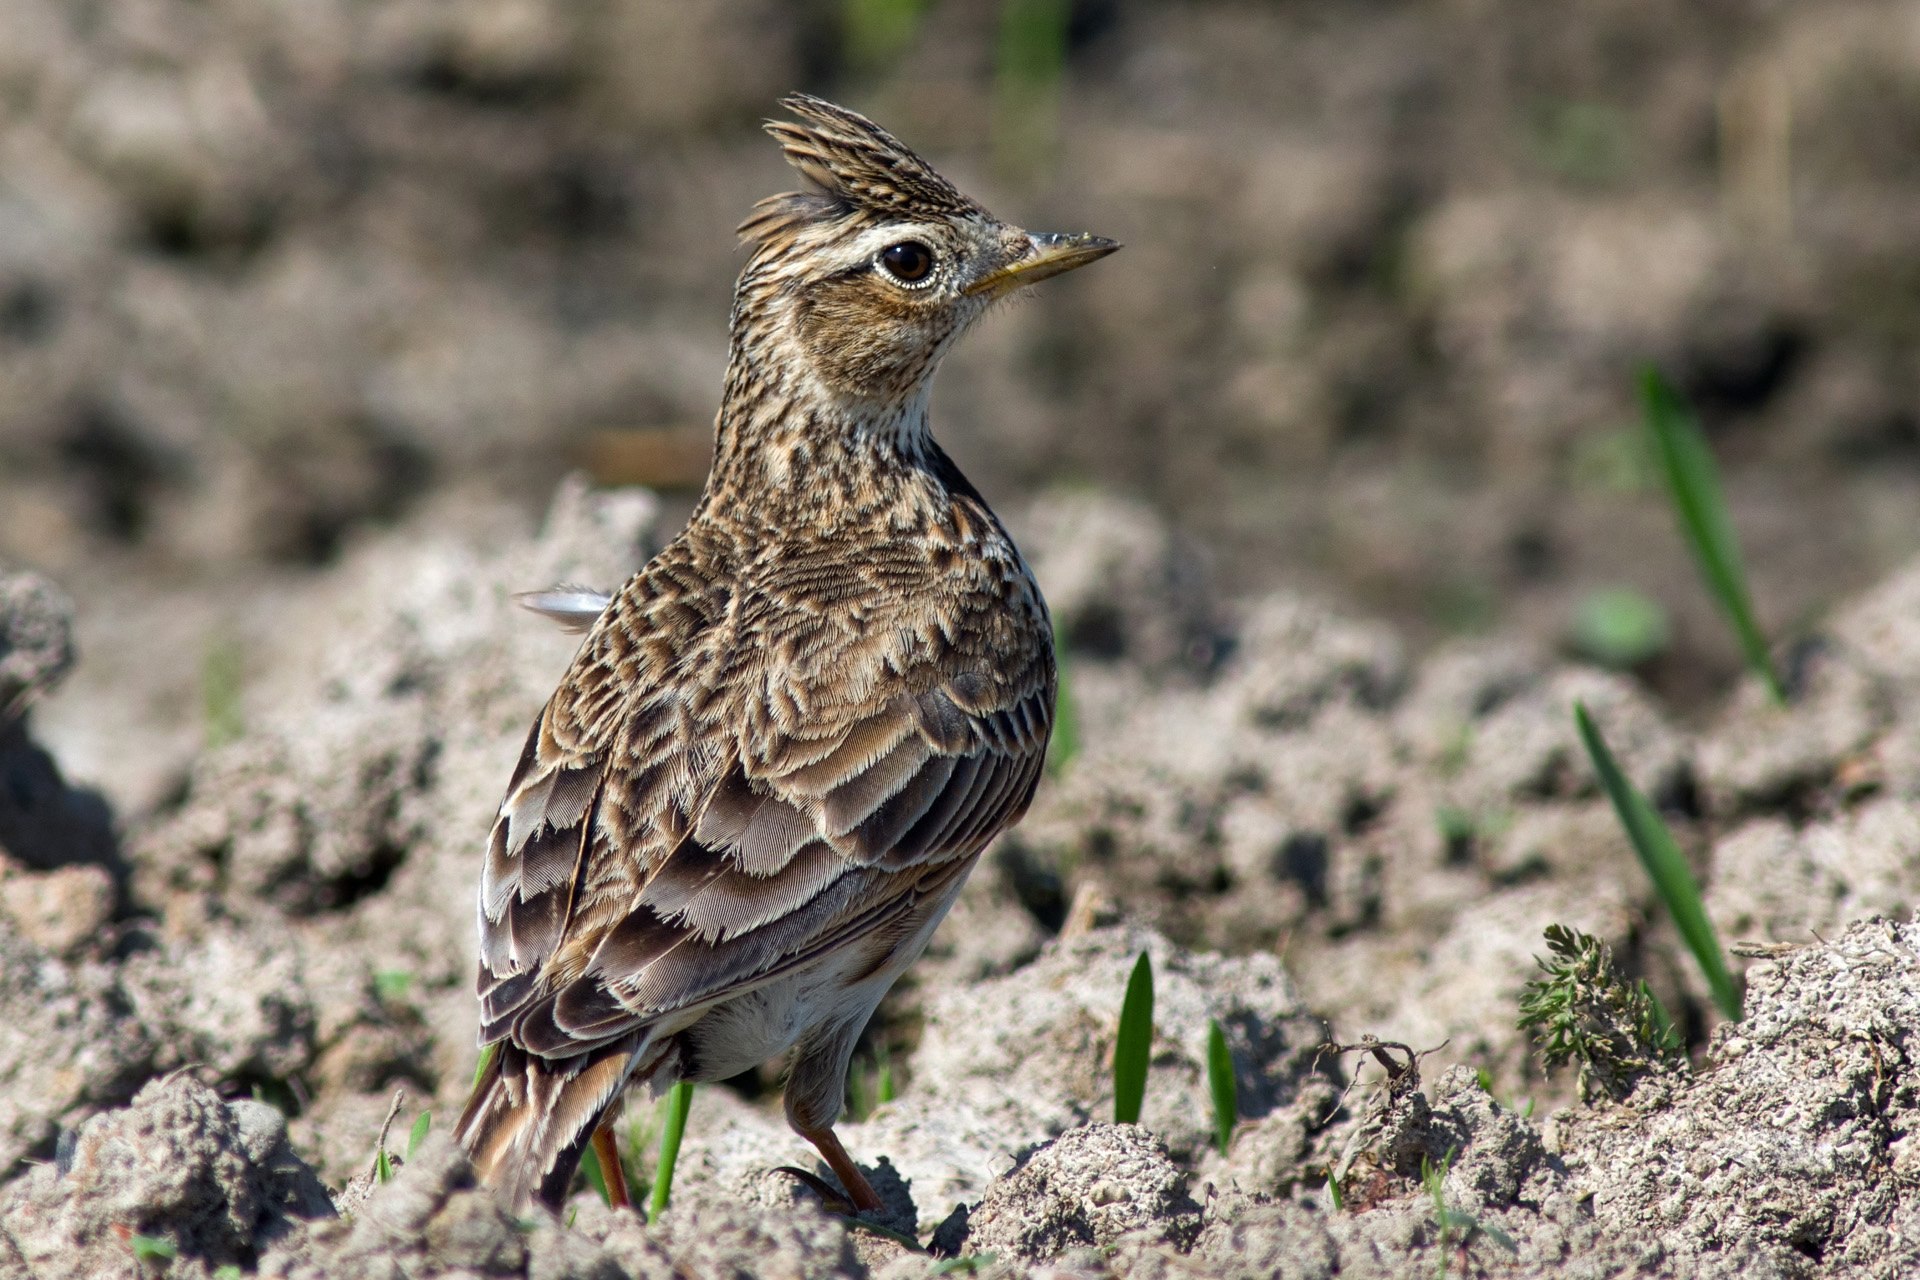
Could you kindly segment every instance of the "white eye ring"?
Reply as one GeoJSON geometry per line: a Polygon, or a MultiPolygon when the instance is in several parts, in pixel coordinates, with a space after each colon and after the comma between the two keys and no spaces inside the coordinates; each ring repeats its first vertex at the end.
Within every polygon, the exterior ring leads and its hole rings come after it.
{"type": "Polygon", "coordinates": [[[874,259],[875,266],[895,283],[908,288],[921,288],[931,283],[935,277],[935,254],[926,244],[916,240],[905,240],[886,247],[874,259]]]}

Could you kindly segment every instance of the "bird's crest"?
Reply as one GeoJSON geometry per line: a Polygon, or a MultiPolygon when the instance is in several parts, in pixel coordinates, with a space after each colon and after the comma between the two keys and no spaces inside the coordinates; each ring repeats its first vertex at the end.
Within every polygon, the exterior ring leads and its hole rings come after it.
{"type": "Polygon", "coordinates": [[[790,164],[812,184],[814,190],[776,195],[760,201],[738,231],[743,240],[765,243],[777,240],[800,224],[825,218],[919,216],[960,216],[982,213],[982,209],[892,135],[859,114],[811,95],[791,94],[781,104],[802,121],[769,120],[765,130],[779,142],[790,164]]]}

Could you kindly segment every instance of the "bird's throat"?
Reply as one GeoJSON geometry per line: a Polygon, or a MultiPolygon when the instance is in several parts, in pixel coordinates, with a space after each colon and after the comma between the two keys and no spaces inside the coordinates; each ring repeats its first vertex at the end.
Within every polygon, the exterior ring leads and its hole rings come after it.
{"type": "Polygon", "coordinates": [[[700,507],[704,510],[722,502],[732,511],[750,508],[791,516],[839,511],[853,514],[899,500],[901,487],[920,489],[938,452],[931,437],[928,388],[924,383],[903,399],[869,400],[839,395],[805,374],[752,359],[736,348],[717,421],[714,459],[700,507]]]}

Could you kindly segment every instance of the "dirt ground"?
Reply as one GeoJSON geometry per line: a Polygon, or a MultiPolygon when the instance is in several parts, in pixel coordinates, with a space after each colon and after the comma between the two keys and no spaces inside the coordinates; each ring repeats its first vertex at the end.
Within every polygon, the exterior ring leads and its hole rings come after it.
{"type": "MultiPolygon", "coordinates": [[[[0,579],[0,702],[24,705],[1,758],[0,1154],[0,1275],[206,1274],[225,1266],[299,1276],[919,1276],[955,1256],[1005,1276],[1437,1274],[1882,1276],[1914,1266],[1911,1041],[1920,957],[1911,916],[1920,836],[1920,560],[1835,612],[1800,662],[1787,709],[1743,686],[1702,732],[1684,728],[1627,678],[1569,665],[1508,639],[1463,642],[1414,662],[1392,632],[1287,593],[1218,597],[1188,573],[1180,542],[1141,508],[1085,494],[1023,512],[1032,557],[1068,628],[1099,614],[1114,651],[1068,668],[1080,747],[974,878],[939,938],[869,1032],[845,1140],[891,1199],[887,1225],[939,1257],[831,1217],[777,1165],[813,1162],[778,1117],[772,1073],[700,1090],[668,1214],[650,1228],[581,1192],[569,1224],[512,1220],[482,1191],[442,1136],[472,1077],[473,832],[571,640],[509,602],[529,582],[616,580],[658,534],[655,498],[567,483],[539,532],[476,537],[471,512],[369,541],[259,622],[289,640],[272,679],[237,691],[230,738],[196,756],[173,794],[146,817],[114,825],[100,795],[68,784],[32,728],[72,657],[67,601],[33,574],[0,579]],[[1514,1020],[1552,922],[1601,936],[1693,1034],[1693,1066],[1654,1074],[1619,1102],[1577,1103],[1568,1077],[1546,1078],[1514,1020]],[[1582,760],[1568,712],[1583,699],[1696,858],[1721,936],[1745,943],[1746,1016],[1720,1023],[1582,760]],[[1112,1126],[1109,1064],[1126,972],[1143,949],[1156,962],[1156,1036],[1141,1126],[1112,1126]],[[1209,1019],[1226,1029],[1242,1119],[1224,1156],[1214,1149],[1203,1058],[1209,1019]],[[369,1179],[384,1120],[403,1089],[390,1152],[427,1110],[426,1142],[387,1184],[369,1179]],[[1159,607],[1173,581],[1212,620],[1204,668],[1159,607]],[[1369,1034],[1420,1050],[1417,1076],[1385,1077],[1350,1046],[1369,1034]],[[875,1106],[883,1062],[896,1096],[875,1106]]],[[[628,1136],[644,1167],[658,1117],[644,1100],[629,1109],[628,1136]]]]}
{"type": "MultiPolygon", "coordinates": [[[[240,0],[11,0],[0,27],[0,1276],[594,1277],[1243,1276],[1895,1276],[1920,1268],[1913,1070],[1920,873],[1920,249],[1912,152],[1920,133],[1920,3],[1613,0],[1562,13],[1518,0],[1171,4],[1074,0],[1055,107],[996,88],[998,7],[928,2],[890,44],[855,5],[401,0],[266,7],[240,0]],[[862,1042],[846,1143],[888,1198],[887,1234],[833,1217],[776,1165],[814,1166],[777,1114],[777,1067],[698,1093],[669,1212],[649,1225],[580,1193],[563,1222],[505,1215],[445,1139],[474,1070],[472,889],[486,817],[574,640],[513,606],[511,594],[564,581],[617,585],[687,508],[685,457],[640,489],[607,432],[701,431],[718,391],[736,220],[789,178],[756,125],[795,86],[869,110],[1007,218],[1119,237],[1127,251],[985,325],[940,375],[935,425],[1027,550],[1060,625],[1076,744],[862,1042]],[[1590,1104],[1516,1030],[1517,1001],[1554,922],[1594,934],[1674,1012],[1689,1062],[1590,1104]],[[1678,540],[1635,430],[1634,373],[1662,366],[1701,410],[1793,697],[1779,709],[1748,679],[1678,540]],[[1722,1022],[1595,784],[1570,717],[1583,700],[1691,857],[1746,990],[1743,1019],[1722,1022]],[[1156,1037],[1142,1125],[1113,1126],[1109,1064],[1126,973],[1144,949],[1158,974],[1156,1037]],[[1579,660],[1582,605],[1621,586],[1665,611],[1669,637],[1623,670],[1579,660]],[[1215,1151],[1203,1058],[1210,1019],[1227,1032],[1243,1122],[1215,1151]],[[1418,1073],[1386,1077],[1364,1037],[1412,1045],[1418,1073]]],[[[626,1123],[644,1177],[658,1114],[640,1099],[626,1123]]]]}

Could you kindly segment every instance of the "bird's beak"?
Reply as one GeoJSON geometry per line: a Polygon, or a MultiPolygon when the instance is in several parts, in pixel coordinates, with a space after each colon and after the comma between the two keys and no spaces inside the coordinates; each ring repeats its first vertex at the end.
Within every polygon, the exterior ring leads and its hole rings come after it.
{"type": "Polygon", "coordinates": [[[995,269],[967,287],[965,293],[972,296],[1000,297],[1014,290],[1079,267],[1108,255],[1121,247],[1116,241],[1089,234],[1047,233],[1026,233],[1030,252],[1017,260],[995,269]]]}

